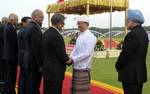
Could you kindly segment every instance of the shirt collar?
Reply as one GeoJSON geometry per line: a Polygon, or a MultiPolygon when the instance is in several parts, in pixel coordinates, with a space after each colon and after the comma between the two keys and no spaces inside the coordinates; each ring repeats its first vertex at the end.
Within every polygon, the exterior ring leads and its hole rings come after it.
{"type": "Polygon", "coordinates": [[[60,32],[56,27],[52,26],[51,27],[58,31],[59,34],[62,34],[60,32]]]}
{"type": "Polygon", "coordinates": [[[16,30],[16,26],[14,25],[13,26],[16,30]]]}
{"type": "Polygon", "coordinates": [[[89,32],[89,29],[88,29],[83,32],[81,32],[81,34],[85,34],[85,33],[89,32]]]}
{"type": "Polygon", "coordinates": [[[16,28],[17,27],[13,24],[11,23],[7,23],[11,25],[12,25],[15,30],[16,28]]]}
{"type": "Polygon", "coordinates": [[[140,26],[142,25],[138,25],[134,26],[131,30],[134,30],[136,28],[142,27],[140,26]]]}
{"type": "Polygon", "coordinates": [[[41,27],[36,21],[32,20],[31,22],[35,23],[40,29],[41,27]]]}

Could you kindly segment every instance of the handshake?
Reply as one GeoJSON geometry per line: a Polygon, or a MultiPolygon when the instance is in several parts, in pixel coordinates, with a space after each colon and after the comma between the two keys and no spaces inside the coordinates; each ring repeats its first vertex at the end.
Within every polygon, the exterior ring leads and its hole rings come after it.
{"type": "Polygon", "coordinates": [[[72,65],[73,61],[71,57],[67,62],[66,60],[66,64],[69,66],[72,65]]]}

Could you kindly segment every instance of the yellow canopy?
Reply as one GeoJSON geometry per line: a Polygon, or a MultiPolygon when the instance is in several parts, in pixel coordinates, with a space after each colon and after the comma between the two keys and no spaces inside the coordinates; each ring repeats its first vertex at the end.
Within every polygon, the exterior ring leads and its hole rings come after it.
{"type": "MultiPolygon", "coordinates": [[[[52,4],[48,5],[47,10],[48,15],[50,13],[56,13],[71,14],[79,14],[79,15],[83,14],[87,14],[87,4],[89,7],[89,14],[96,14],[106,12],[110,12],[110,2],[111,0],[67,0],[67,1],[60,3],[52,4]]],[[[112,7],[112,11],[122,11],[126,10],[127,7],[128,9],[128,0],[112,0],[112,7]]]]}

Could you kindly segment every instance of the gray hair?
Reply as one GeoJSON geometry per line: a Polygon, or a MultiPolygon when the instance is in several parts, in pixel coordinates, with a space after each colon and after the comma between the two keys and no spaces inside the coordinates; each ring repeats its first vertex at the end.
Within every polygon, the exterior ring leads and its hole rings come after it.
{"type": "Polygon", "coordinates": [[[9,19],[7,17],[3,17],[2,16],[1,21],[7,21],[9,19]]]}
{"type": "Polygon", "coordinates": [[[53,15],[51,19],[51,21],[52,25],[56,25],[60,22],[64,22],[65,18],[62,14],[57,13],[53,15]]]}
{"type": "Polygon", "coordinates": [[[19,16],[15,15],[17,14],[11,13],[8,18],[10,21],[13,20],[17,17],[19,16]]]}
{"type": "Polygon", "coordinates": [[[37,9],[36,9],[32,12],[31,17],[33,18],[38,15],[40,14],[38,13],[43,13],[41,10],[37,9]]]}

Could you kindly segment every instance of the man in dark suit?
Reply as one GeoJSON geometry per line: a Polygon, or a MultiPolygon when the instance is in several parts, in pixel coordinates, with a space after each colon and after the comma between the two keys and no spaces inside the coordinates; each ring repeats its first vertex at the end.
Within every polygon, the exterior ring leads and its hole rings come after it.
{"type": "Polygon", "coordinates": [[[18,33],[18,46],[19,50],[18,55],[18,63],[20,66],[20,74],[18,86],[18,93],[21,94],[25,94],[26,77],[25,70],[25,69],[23,65],[23,61],[25,48],[24,38],[26,31],[27,28],[29,23],[31,20],[31,18],[29,17],[23,17],[21,20],[22,24],[21,22],[22,26],[22,27],[18,33]]]}
{"type": "Polygon", "coordinates": [[[25,35],[25,51],[24,55],[23,66],[25,67],[26,75],[27,75],[26,90],[25,89],[26,94],[40,94],[39,87],[40,87],[41,77],[42,61],[42,53],[41,55],[42,51],[41,47],[42,45],[42,33],[41,29],[42,23],[44,18],[43,13],[41,10],[37,9],[33,11],[31,17],[32,17],[32,21],[30,22],[26,32],[25,35]]]}
{"type": "Polygon", "coordinates": [[[2,57],[3,50],[4,40],[4,36],[3,38],[4,33],[3,33],[5,25],[8,23],[8,18],[7,17],[3,17],[1,21],[3,22],[0,24],[0,94],[3,90],[5,82],[4,81],[5,77],[4,79],[5,71],[5,63],[2,57]]]}
{"type": "Polygon", "coordinates": [[[3,56],[4,61],[5,59],[6,70],[5,75],[6,73],[5,84],[5,88],[4,92],[6,92],[3,94],[16,94],[15,90],[16,82],[16,75],[17,65],[18,49],[17,34],[16,26],[18,22],[18,17],[17,15],[12,13],[12,14],[9,15],[9,21],[5,28],[4,33],[4,41],[3,56]]]}
{"type": "Polygon", "coordinates": [[[65,18],[63,15],[59,14],[54,14],[51,19],[52,26],[44,33],[43,38],[43,65],[44,83],[44,94],[61,94],[62,90],[62,86],[64,78],[64,74],[66,69],[66,62],[70,60],[69,59],[66,53],[65,46],[65,44],[63,38],[60,33],[60,32],[64,26],[64,22],[65,18]]]}
{"type": "Polygon", "coordinates": [[[144,18],[142,14],[139,10],[128,10],[128,16],[127,21],[126,23],[129,30],[131,30],[126,36],[123,45],[122,52],[121,52],[119,57],[116,63],[116,68],[118,72],[119,76],[119,81],[121,81],[123,86],[124,92],[126,94],[142,94],[142,91],[143,83],[147,81],[147,74],[146,63],[146,59],[148,44],[148,36],[146,32],[142,26],[141,24],[145,23],[144,22],[144,18]]]}

